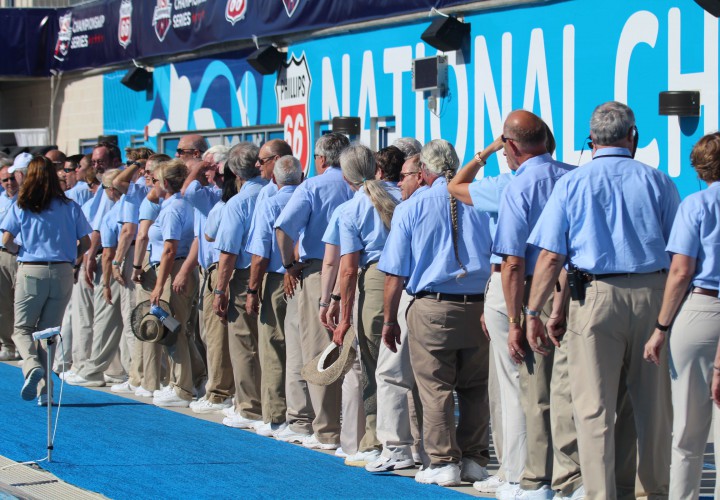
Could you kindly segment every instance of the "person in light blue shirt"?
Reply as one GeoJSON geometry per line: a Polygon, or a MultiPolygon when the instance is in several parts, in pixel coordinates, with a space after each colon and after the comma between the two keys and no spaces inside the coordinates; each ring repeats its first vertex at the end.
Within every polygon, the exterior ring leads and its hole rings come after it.
{"type": "MultiPolygon", "coordinates": [[[[709,187],[688,197],[680,204],[666,249],[672,254],[672,261],[666,284],[663,301],[652,337],[645,343],[644,358],[659,365],[668,333],[673,413],[672,454],[670,473],[669,498],[695,498],[699,496],[704,453],[713,419],[720,416],[720,356],[717,351],[720,338],[720,301],[717,296],[720,285],[720,133],[716,132],[702,137],[693,148],[690,156],[691,162],[700,179],[709,187]]],[[[715,498],[720,497],[720,483],[715,483],[715,498]]],[[[716,461],[720,461],[720,450],[715,450],[716,461]]],[[[720,439],[719,431],[715,430],[715,440],[720,439]]]]}
{"type": "Polygon", "coordinates": [[[275,236],[274,224],[277,218],[302,180],[302,169],[299,160],[290,155],[285,155],[274,161],[273,178],[279,189],[273,196],[267,197],[257,205],[248,238],[246,250],[252,257],[246,304],[246,312],[252,316],[259,316],[259,342],[260,364],[262,374],[261,385],[263,427],[259,428],[258,433],[270,434],[282,432],[288,427],[287,418],[286,385],[286,347],[285,324],[287,304],[284,294],[284,276],[285,272],[275,236]],[[252,290],[259,290],[262,284],[262,307],[257,293],[251,293],[252,290]]]}
{"type": "MultiPolygon", "coordinates": [[[[0,244],[0,342],[3,346],[0,350],[0,361],[9,361],[19,359],[12,337],[14,321],[14,311],[13,307],[15,286],[15,278],[17,271],[17,257],[0,244]]],[[[0,184],[5,188],[0,195],[0,224],[17,200],[18,185],[14,176],[8,172],[9,166],[3,166],[0,170],[0,184]]]]}
{"type": "Polygon", "coordinates": [[[599,105],[593,112],[590,122],[590,135],[593,145],[593,161],[560,178],[527,242],[543,249],[538,257],[525,316],[529,348],[540,354],[548,354],[545,328],[539,318],[541,310],[552,291],[565,261],[569,259],[568,281],[572,299],[569,310],[567,330],[569,374],[584,487],[589,498],[610,498],[620,494],[615,483],[615,434],[625,432],[631,424],[615,414],[620,386],[626,387],[631,400],[638,440],[638,473],[643,492],[651,496],[668,496],[671,420],[670,385],[665,357],[663,369],[658,370],[642,360],[642,349],[652,332],[661,305],[665,271],[670,263],[665,249],[679,201],[678,191],[667,175],[632,158],[639,139],[633,111],[624,104],[612,101],[599,105]]]}
{"type": "Polygon", "coordinates": [[[248,314],[246,308],[247,295],[258,291],[249,288],[250,268],[250,256],[245,250],[259,192],[268,183],[257,166],[259,148],[252,143],[244,142],[232,147],[228,154],[227,165],[239,179],[242,184],[237,194],[230,199],[222,210],[222,217],[215,242],[216,247],[220,252],[217,279],[215,286],[213,308],[216,314],[228,321],[228,341],[235,385],[235,404],[233,414],[223,419],[223,424],[234,428],[250,428],[262,425],[262,411],[260,393],[260,360],[258,354],[258,329],[257,318],[248,314]]]}
{"type": "Polygon", "coordinates": [[[170,360],[170,379],[167,390],[154,394],[153,404],[163,407],[188,407],[193,397],[194,390],[187,325],[198,284],[197,276],[192,274],[182,288],[174,286],[176,277],[180,271],[187,257],[194,237],[193,224],[193,207],[183,199],[180,192],[189,170],[181,160],[176,159],[164,163],[155,171],[154,176],[158,181],[155,188],[164,200],[158,217],[148,232],[150,251],[150,266],[142,275],[142,292],[137,299],[149,300],[151,304],[158,305],[161,298],[170,304],[170,312],[181,325],[173,349],[167,349],[170,360]]]}
{"type": "Polygon", "coordinates": [[[487,215],[468,208],[448,194],[447,181],[452,178],[460,163],[454,148],[446,141],[438,139],[425,144],[421,153],[421,170],[429,189],[410,200],[411,206],[393,219],[390,232],[378,266],[379,270],[386,273],[385,290],[383,341],[394,351],[400,335],[397,319],[399,303],[403,287],[416,298],[408,309],[407,320],[412,364],[424,410],[423,432],[425,449],[430,459],[430,466],[416,475],[417,482],[448,485],[459,484],[460,480],[478,481],[486,478],[489,420],[489,410],[487,404],[488,340],[477,333],[477,323],[483,308],[483,292],[490,273],[490,236],[487,215]],[[457,439],[448,439],[447,432],[455,427],[453,391],[458,393],[461,426],[456,429],[457,439]]]}
{"type": "MultiPolygon", "coordinates": [[[[341,155],[340,162],[344,179],[355,193],[354,197],[344,205],[339,215],[340,255],[339,287],[343,314],[339,324],[333,333],[333,341],[340,346],[351,325],[351,315],[346,312],[353,310],[356,286],[359,293],[358,301],[359,307],[356,327],[363,371],[368,381],[362,392],[366,418],[365,433],[360,442],[357,453],[348,457],[345,463],[358,462],[372,462],[379,458],[381,445],[376,434],[377,404],[377,387],[375,377],[382,328],[383,306],[384,274],[377,269],[377,264],[386,241],[393,213],[401,197],[399,188],[374,178],[378,169],[373,152],[358,143],[345,149],[341,155]]],[[[398,149],[399,161],[401,167],[403,157],[398,149]]]]}
{"type": "MultiPolygon", "coordinates": [[[[337,206],[351,198],[352,191],[344,180],[339,165],[340,154],[349,144],[347,137],[337,133],[328,133],[317,139],[314,150],[314,160],[317,175],[306,180],[297,188],[275,223],[276,235],[285,271],[285,294],[293,297],[301,272],[303,283],[298,292],[298,310],[302,319],[300,326],[303,365],[325,350],[331,340],[329,332],[321,325],[318,316],[318,305],[321,294],[321,269],[325,246],[322,239],[333,211],[337,206]],[[298,243],[300,262],[296,262],[295,243],[298,243]]],[[[307,384],[315,416],[312,424],[313,434],[304,438],[296,436],[291,439],[302,440],[303,445],[309,448],[335,449],[339,446],[340,432],[341,379],[327,386],[307,384]]]]}
{"type": "MultiPolygon", "coordinates": [[[[47,357],[41,342],[32,341],[32,332],[54,327],[60,328],[63,314],[71,295],[73,280],[73,268],[87,249],[91,230],[78,204],[64,196],[54,165],[46,157],[33,157],[28,166],[28,173],[17,200],[0,225],[0,229],[3,233],[2,243],[11,253],[17,253],[19,265],[17,274],[14,306],[15,312],[15,329],[12,340],[24,361],[23,372],[25,379],[20,396],[25,400],[31,400],[38,396],[38,386],[49,367],[45,365],[47,357]],[[13,242],[18,235],[23,244],[20,248],[13,242]]],[[[40,387],[40,393],[46,392],[46,388],[40,387]]]]}

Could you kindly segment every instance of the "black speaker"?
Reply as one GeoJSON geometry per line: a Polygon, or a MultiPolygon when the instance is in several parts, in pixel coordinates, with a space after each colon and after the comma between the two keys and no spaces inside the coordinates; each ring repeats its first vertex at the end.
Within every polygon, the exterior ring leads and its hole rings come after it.
{"type": "Polygon", "coordinates": [[[669,116],[700,116],[700,91],[667,91],[659,93],[659,114],[669,116]]]}
{"type": "Polygon", "coordinates": [[[459,21],[455,18],[451,17],[439,17],[433,21],[429,27],[425,30],[421,36],[422,40],[433,47],[444,52],[456,50],[461,48],[465,39],[470,34],[470,25],[459,21]]]}
{"type": "Polygon", "coordinates": [[[147,90],[152,83],[152,73],[143,68],[135,67],[128,71],[122,79],[121,83],[130,89],[137,92],[147,90]]]}
{"type": "Polygon", "coordinates": [[[695,2],[712,15],[716,17],[720,17],[720,0],[695,0],[695,2]]]}
{"type": "Polygon", "coordinates": [[[360,135],[360,117],[339,117],[341,116],[332,118],[332,131],[335,132],[347,135],[360,135]]]}
{"type": "Polygon", "coordinates": [[[279,51],[273,46],[266,46],[258,49],[247,57],[247,61],[253,68],[261,74],[266,75],[275,73],[283,62],[285,58],[284,54],[279,51]]]}

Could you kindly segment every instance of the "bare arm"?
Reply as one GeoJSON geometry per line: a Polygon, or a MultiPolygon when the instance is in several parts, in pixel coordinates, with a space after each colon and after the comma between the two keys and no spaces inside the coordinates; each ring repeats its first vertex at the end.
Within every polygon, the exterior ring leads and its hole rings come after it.
{"type": "Polygon", "coordinates": [[[508,318],[509,318],[508,348],[511,357],[516,358],[523,350],[522,345],[525,341],[521,321],[523,296],[524,298],[525,259],[515,256],[504,256],[501,270],[502,286],[506,304],[508,318]]]}
{"type": "Polygon", "coordinates": [[[116,260],[122,261],[127,257],[127,253],[131,245],[136,238],[138,229],[138,225],[130,222],[124,222],[118,240],[118,245],[116,251],[116,260]]]}
{"type": "Polygon", "coordinates": [[[202,171],[209,165],[203,161],[197,161],[190,164],[188,175],[182,187],[181,192],[184,197],[185,191],[193,181],[197,180],[202,183],[200,180],[202,171]]]}
{"type": "Polygon", "coordinates": [[[326,244],[321,273],[321,302],[326,303],[330,303],[330,296],[335,290],[338,273],[338,266],[340,263],[340,247],[335,245],[326,244]]]}
{"type": "Polygon", "coordinates": [[[384,344],[393,352],[397,352],[397,347],[400,343],[400,337],[401,333],[399,325],[397,323],[397,318],[400,300],[404,286],[404,277],[388,274],[386,274],[384,288],[384,323],[382,331],[382,336],[384,344]]]}
{"type": "Polygon", "coordinates": [[[3,233],[2,243],[5,248],[12,253],[16,254],[19,250],[19,246],[14,243],[14,235],[13,235],[7,231],[3,233]]]}
{"type": "MultiPolygon", "coordinates": [[[[553,290],[566,259],[564,255],[551,252],[543,249],[540,254],[536,265],[527,308],[533,311],[541,311],[553,290]]],[[[545,326],[539,316],[526,315],[526,322],[527,338],[530,348],[541,355],[547,355],[549,352],[546,346],[549,341],[545,330],[545,326]]],[[[515,356],[515,361],[521,361],[525,354],[522,348],[515,356]]]]}
{"type": "Polygon", "coordinates": [[[448,190],[451,195],[466,205],[473,205],[469,190],[469,185],[473,182],[479,171],[490,156],[496,152],[502,149],[503,145],[501,138],[497,138],[478,155],[484,161],[480,163],[474,158],[461,169],[455,175],[448,185],[448,190]]]}
{"type": "Polygon", "coordinates": [[[228,301],[227,291],[230,279],[235,267],[237,255],[225,252],[221,252],[219,257],[218,272],[215,290],[215,295],[213,305],[213,309],[216,315],[224,319],[227,313],[228,301]]]}
{"type": "Polygon", "coordinates": [[[126,168],[119,173],[113,180],[113,187],[115,188],[123,194],[126,194],[129,188],[129,186],[138,168],[137,164],[133,163],[132,165],[126,168]]]}
{"type": "Polygon", "coordinates": [[[112,294],[110,286],[112,275],[112,261],[115,257],[116,253],[115,247],[103,248],[101,261],[102,273],[102,278],[103,296],[108,304],[112,304],[112,294]]]}
{"type": "Polygon", "coordinates": [[[155,288],[150,296],[151,303],[157,305],[164,289],[165,284],[170,275],[177,251],[179,243],[178,240],[165,240],[161,257],[160,264],[157,269],[157,276],[155,288]]]}
{"type": "Polygon", "coordinates": [[[341,345],[343,341],[344,337],[351,325],[351,319],[355,297],[355,292],[357,285],[358,269],[360,258],[360,252],[356,251],[345,255],[340,258],[340,266],[338,279],[340,283],[341,307],[341,319],[333,335],[333,340],[336,344],[341,345]]]}
{"type": "Polygon", "coordinates": [[[258,316],[259,312],[259,295],[262,293],[260,289],[262,283],[262,279],[266,272],[269,263],[269,259],[258,255],[253,254],[251,257],[250,275],[248,284],[248,288],[258,291],[254,294],[248,293],[246,301],[246,312],[250,315],[258,316]]]}

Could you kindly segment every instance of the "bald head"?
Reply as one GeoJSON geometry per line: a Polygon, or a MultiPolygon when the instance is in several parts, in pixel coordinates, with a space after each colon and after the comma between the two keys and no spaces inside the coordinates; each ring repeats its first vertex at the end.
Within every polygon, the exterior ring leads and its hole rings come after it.
{"type": "Polygon", "coordinates": [[[66,160],[66,156],[61,150],[53,149],[44,154],[49,159],[57,166],[59,165],[61,169],[66,160]]]}
{"type": "Polygon", "coordinates": [[[204,137],[198,134],[189,134],[182,137],[181,138],[178,144],[178,150],[175,157],[187,160],[190,158],[201,158],[204,152],[208,149],[208,145],[204,137]]]}
{"type": "Polygon", "coordinates": [[[546,124],[540,117],[526,110],[517,110],[510,113],[507,118],[504,125],[504,134],[507,138],[511,139],[522,152],[540,154],[546,152],[546,124]]]}

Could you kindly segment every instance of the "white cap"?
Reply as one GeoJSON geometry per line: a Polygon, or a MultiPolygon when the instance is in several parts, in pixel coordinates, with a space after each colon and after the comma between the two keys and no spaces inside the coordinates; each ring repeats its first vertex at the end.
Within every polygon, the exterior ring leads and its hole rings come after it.
{"type": "Polygon", "coordinates": [[[34,157],[29,153],[24,152],[16,156],[13,165],[8,169],[8,173],[12,174],[13,173],[19,170],[23,170],[27,168],[30,162],[34,157]]]}

